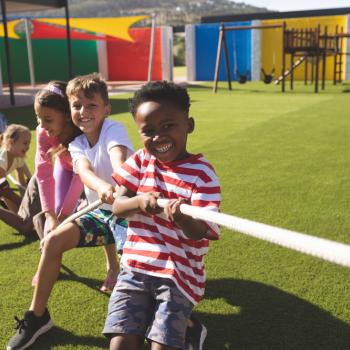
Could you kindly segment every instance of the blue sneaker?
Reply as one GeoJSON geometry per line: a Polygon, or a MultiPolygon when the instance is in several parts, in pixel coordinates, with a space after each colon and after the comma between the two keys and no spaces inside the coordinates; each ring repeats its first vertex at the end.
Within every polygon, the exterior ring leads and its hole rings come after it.
{"type": "Polygon", "coordinates": [[[17,330],[15,335],[11,339],[7,346],[7,350],[21,350],[26,349],[34,343],[38,337],[47,332],[53,327],[53,323],[50,317],[48,310],[46,309],[44,314],[40,317],[35,316],[33,311],[28,311],[24,314],[24,318],[25,319],[21,320],[15,317],[17,323],[15,329],[17,330]]]}

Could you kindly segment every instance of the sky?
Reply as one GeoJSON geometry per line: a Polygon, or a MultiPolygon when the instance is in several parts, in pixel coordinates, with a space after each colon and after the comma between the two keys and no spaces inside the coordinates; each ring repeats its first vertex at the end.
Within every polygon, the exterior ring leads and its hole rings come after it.
{"type": "Polygon", "coordinates": [[[346,7],[350,7],[350,0],[240,0],[240,1],[251,5],[268,8],[269,10],[286,11],[294,11],[300,10],[319,9],[331,8],[346,7]]]}

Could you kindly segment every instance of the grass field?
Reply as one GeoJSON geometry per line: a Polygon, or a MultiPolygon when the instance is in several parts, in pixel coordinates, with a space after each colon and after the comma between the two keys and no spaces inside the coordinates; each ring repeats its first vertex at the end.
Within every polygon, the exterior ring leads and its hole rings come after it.
{"type": "MultiPolygon", "coordinates": [[[[350,95],[341,92],[345,86],[328,86],[325,92],[314,94],[312,88],[297,84],[294,92],[280,93],[280,87],[249,83],[245,85],[233,85],[235,91],[228,91],[225,84],[221,84],[217,94],[213,94],[210,85],[193,86],[189,89],[192,99],[191,114],[196,120],[196,130],[189,138],[189,151],[202,152],[215,168],[222,185],[222,212],[328,239],[350,244],[350,95]]],[[[207,274],[207,286],[205,298],[194,311],[208,328],[206,350],[295,349],[315,349],[340,350],[350,348],[350,270],[346,268],[222,228],[221,240],[212,243],[206,260],[207,274]]],[[[65,254],[60,278],[54,289],[49,306],[56,327],[39,341],[32,349],[105,349],[109,345],[101,334],[109,296],[97,291],[105,274],[103,251],[99,248],[73,250],[65,254]]],[[[0,245],[0,348],[4,348],[13,331],[14,315],[22,316],[24,310],[28,308],[32,292],[30,284],[39,259],[38,242],[31,238],[25,238],[1,223],[0,245]]],[[[112,99],[113,118],[125,123],[136,149],[140,146],[137,133],[127,109],[127,95],[119,95],[112,99]]],[[[29,107],[4,112],[10,121],[26,123],[34,130],[35,122],[33,113],[29,107]]],[[[34,139],[29,157],[29,164],[33,169],[34,139]]]]}

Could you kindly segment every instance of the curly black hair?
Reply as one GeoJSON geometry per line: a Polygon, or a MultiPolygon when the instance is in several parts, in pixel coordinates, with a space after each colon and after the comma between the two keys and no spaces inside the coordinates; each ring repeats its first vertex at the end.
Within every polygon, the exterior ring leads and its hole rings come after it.
{"type": "Polygon", "coordinates": [[[134,118],[137,112],[138,107],[145,102],[151,101],[160,103],[165,101],[171,104],[180,110],[188,113],[190,106],[190,98],[188,94],[187,89],[181,86],[171,82],[165,81],[157,81],[153,82],[150,82],[142,86],[139,90],[135,92],[133,98],[129,100],[129,108],[131,113],[134,118]]]}

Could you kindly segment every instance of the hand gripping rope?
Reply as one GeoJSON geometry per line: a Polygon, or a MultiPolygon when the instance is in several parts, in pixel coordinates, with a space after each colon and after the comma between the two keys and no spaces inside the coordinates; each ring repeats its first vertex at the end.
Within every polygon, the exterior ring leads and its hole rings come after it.
{"type": "MultiPolygon", "coordinates": [[[[334,263],[350,268],[350,246],[348,245],[325,239],[307,235],[305,234],[260,223],[226,214],[213,211],[181,203],[180,208],[181,212],[194,218],[199,219],[217,224],[238,232],[277,244],[281,246],[295,250],[334,263]]],[[[102,200],[97,200],[78,212],[72,215],[62,222],[57,228],[61,227],[65,224],[73,221],[84,214],[98,207],[102,204],[102,200]]],[[[165,199],[158,199],[157,204],[164,209],[169,200],[165,199]]]]}
{"type": "MultiPolygon", "coordinates": [[[[344,266],[350,267],[350,246],[332,241],[280,228],[275,227],[241,218],[200,208],[185,204],[181,204],[180,209],[181,213],[191,216],[195,218],[221,225],[238,232],[264,240],[304,253],[344,266]]],[[[167,199],[158,199],[157,204],[164,208],[167,203],[167,199]]]]}

